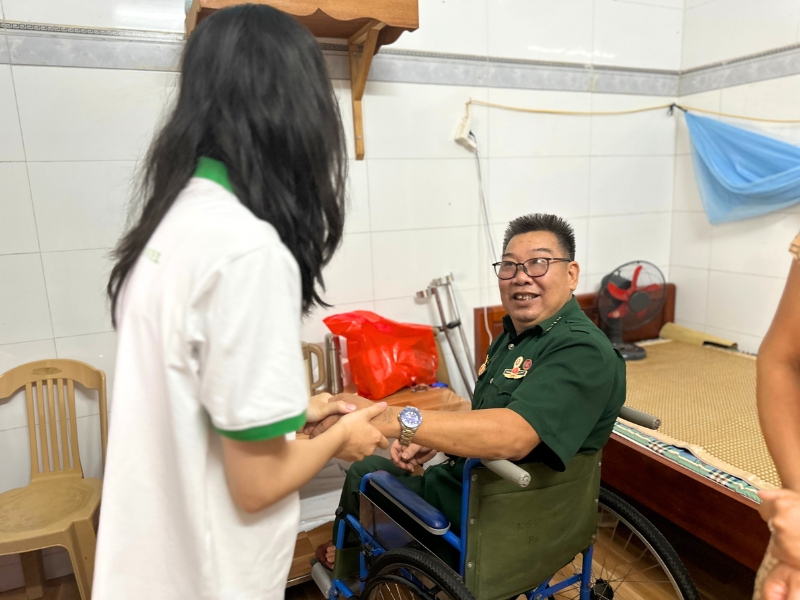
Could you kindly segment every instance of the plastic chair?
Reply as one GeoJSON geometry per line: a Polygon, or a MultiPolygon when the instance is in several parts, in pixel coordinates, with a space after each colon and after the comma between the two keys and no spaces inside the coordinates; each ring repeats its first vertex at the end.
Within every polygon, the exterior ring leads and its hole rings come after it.
{"type": "Polygon", "coordinates": [[[41,549],[60,545],[68,550],[81,596],[85,600],[90,600],[94,563],[96,538],[94,521],[100,504],[102,480],[84,477],[79,454],[74,392],[74,383],[98,392],[103,460],[104,465],[107,442],[107,409],[105,373],[81,362],[72,360],[44,360],[19,366],[0,376],[0,399],[6,399],[24,387],[26,400],[31,461],[31,479],[27,486],[0,494],[0,555],[20,553],[28,598],[42,598],[43,577],[41,549]]]}

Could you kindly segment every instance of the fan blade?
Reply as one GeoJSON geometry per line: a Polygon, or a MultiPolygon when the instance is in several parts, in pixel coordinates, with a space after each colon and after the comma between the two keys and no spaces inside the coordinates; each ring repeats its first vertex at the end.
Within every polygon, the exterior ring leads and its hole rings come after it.
{"type": "Polygon", "coordinates": [[[637,318],[641,319],[646,315],[647,311],[646,309],[638,312],[637,313],[637,318]]]}
{"type": "Polygon", "coordinates": [[[633,275],[632,280],[631,290],[636,290],[638,282],[638,279],[643,268],[643,266],[642,265],[638,265],[635,270],[633,275]]]}
{"type": "Polygon", "coordinates": [[[654,292],[660,290],[663,286],[659,284],[651,284],[641,289],[640,291],[647,292],[647,293],[654,292]]]}
{"type": "Polygon", "coordinates": [[[608,282],[606,288],[609,294],[615,299],[621,301],[627,301],[633,288],[630,290],[624,290],[620,288],[612,282],[608,282]]]}
{"type": "Polygon", "coordinates": [[[610,312],[608,315],[611,318],[619,319],[625,317],[629,312],[629,307],[627,303],[622,305],[616,309],[610,312]]]}

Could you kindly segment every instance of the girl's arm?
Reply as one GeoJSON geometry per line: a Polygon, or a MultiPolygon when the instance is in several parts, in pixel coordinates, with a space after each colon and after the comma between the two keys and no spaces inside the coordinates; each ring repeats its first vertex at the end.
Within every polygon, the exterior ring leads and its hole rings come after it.
{"type": "Polygon", "coordinates": [[[246,512],[253,513],[273,505],[301,487],[310,480],[335,456],[350,461],[359,460],[373,453],[377,445],[385,449],[389,443],[369,421],[386,409],[386,403],[378,403],[367,409],[346,415],[323,434],[311,440],[286,440],[284,436],[257,442],[242,442],[223,437],[222,441],[226,476],[229,490],[236,505],[246,512]]]}

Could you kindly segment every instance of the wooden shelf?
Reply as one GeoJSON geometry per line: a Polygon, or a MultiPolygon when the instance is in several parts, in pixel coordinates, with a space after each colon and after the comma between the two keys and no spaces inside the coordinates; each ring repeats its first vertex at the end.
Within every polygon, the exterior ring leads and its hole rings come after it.
{"type": "MultiPolygon", "coordinates": [[[[354,131],[357,161],[363,159],[365,150],[361,104],[372,59],[381,46],[394,43],[404,31],[415,31],[418,27],[418,0],[249,0],[254,3],[269,5],[293,16],[310,30],[316,37],[342,39],[347,41],[351,78],[354,131]]],[[[247,0],[194,0],[186,18],[186,32],[187,38],[200,21],[215,11],[227,7],[245,3],[247,0]]]]}

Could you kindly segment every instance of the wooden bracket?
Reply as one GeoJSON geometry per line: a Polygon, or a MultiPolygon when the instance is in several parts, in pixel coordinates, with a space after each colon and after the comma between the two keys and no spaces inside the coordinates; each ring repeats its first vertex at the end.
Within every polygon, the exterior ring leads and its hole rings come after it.
{"type": "Polygon", "coordinates": [[[348,52],[349,58],[355,146],[356,150],[356,160],[363,160],[365,153],[362,108],[362,100],[372,59],[376,48],[379,33],[387,24],[373,19],[348,39],[348,52]]]}

